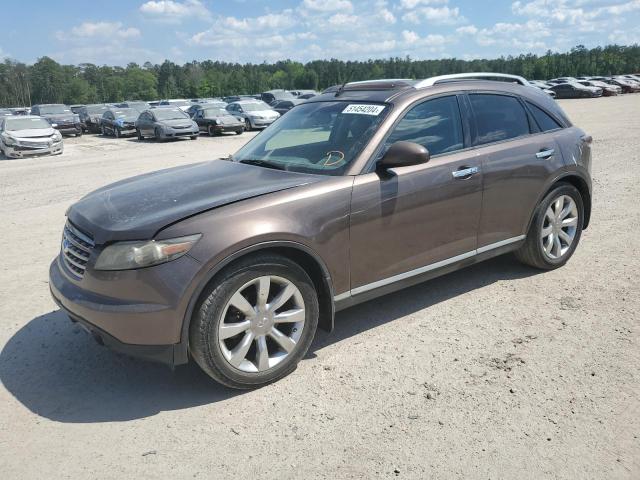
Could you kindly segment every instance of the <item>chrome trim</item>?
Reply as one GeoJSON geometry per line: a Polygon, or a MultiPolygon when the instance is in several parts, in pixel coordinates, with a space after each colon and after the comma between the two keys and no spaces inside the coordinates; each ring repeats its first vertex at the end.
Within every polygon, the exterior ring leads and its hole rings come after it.
{"type": "Polygon", "coordinates": [[[334,302],[341,301],[346,299],[390,284],[444,267],[452,264],[507,245],[518,242],[525,239],[527,235],[522,235],[514,237],[481,247],[475,250],[456,256],[416,269],[352,289],[334,297],[334,302]]]}
{"type": "Polygon", "coordinates": [[[553,149],[549,149],[537,153],[536,156],[539,159],[548,159],[552,157],[555,153],[555,150],[553,149]]]}
{"type": "Polygon", "coordinates": [[[452,176],[457,179],[460,179],[467,178],[479,172],[479,168],[477,167],[469,167],[471,168],[467,168],[455,171],[452,172],[452,176]]]}
{"type": "Polygon", "coordinates": [[[519,235],[521,236],[514,237],[481,247],[476,250],[477,254],[481,254],[499,248],[525,239],[527,235],[519,235]]]}
{"type": "Polygon", "coordinates": [[[524,86],[534,87],[523,77],[515,75],[488,72],[464,73],[445,75],[428,78],[420,81],[414,85],[415,90],[427,87],[431,87],[437,84],[450,81],[467,79],[470,80],[491,80],[497,78],[510,81],[524,86]]]}
{"type": "Polygon", "coordinates": [[[465,259],[470,258],[476,255],[476,250],[469,252],[438,262],[407,272],[390,277],[356,288],[351,290],[351,296],[356,295],[378,288],[415,276],[452,264],[465,259]]]}

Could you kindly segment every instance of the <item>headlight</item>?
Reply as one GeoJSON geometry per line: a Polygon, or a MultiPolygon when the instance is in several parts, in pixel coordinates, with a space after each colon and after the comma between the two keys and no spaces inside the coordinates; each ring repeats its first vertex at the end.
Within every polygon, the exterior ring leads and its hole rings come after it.
{"type": "Polygon", "coordinates": [[[10,135],[5,133],[5,134],[2,135],[4,144],[7,145],[15,145],[16,143],[16,139],[10,135]]]}
{"type": "Polygon", "coordinates": [[[186,254],[201,237],[201,233],[194,235],[166,240],[134,242],[122,242],[113,244],[105,248],[99,256],[94,267],[97,270],[127,270],[147,267],[164,263],[177,259],[186,254]]]}
{"type": "Polygon", "coordinates": [[[58,131],[56,131],[52,136],[53,140],[56,142],[60,141],[62,140],[62,136],[60,132],[58,131]]]}

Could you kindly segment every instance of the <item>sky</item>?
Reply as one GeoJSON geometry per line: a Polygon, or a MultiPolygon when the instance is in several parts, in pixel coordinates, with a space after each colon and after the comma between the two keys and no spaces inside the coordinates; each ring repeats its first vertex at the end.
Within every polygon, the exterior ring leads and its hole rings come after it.
{"type": "Polygon", "coordinates": [[[262,0],[112,0],[106,1],[32,0],[7,3],[3,5],[3,27],[0,31],[0,58],[10,58],[30,63],[45,55],[65,64],[93,63],[100,65],[125,65],[130,62],[160,63],[166,59],[179,63],[207,59],[246,63],[258,63],[289,59],[305,62],[316,59],[362,60],[407,55],[415,59],[460,58],[464,59],[489,58],[522,53],[543,53],[548,50],[565,51],[580,44],[590,47],[615,43],[628,45],[640,42],[640,0],[262,0]]]}

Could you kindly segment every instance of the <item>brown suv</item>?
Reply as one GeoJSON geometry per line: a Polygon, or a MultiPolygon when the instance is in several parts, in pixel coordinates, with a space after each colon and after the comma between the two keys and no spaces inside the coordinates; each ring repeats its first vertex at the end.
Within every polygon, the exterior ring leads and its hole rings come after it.
{"type": "Polygon", "coordinates": [[[249,388],[272,382],[291,372],[310,346],[318,326],[331,331],[335,311],[513,250],[523,262],[541,269],[554,269],[566,263],[576,248],[591,212],[591,138],[571,124],[556,102],[536,88],[493,81],[472,80],[433,82],[381,81],[346,84],[300,104],[251,141],[232,158],[164,170],[115,183],[91,193],[69,208],[60,254],[50,266],[50,288],[57,303],[101,342],[121,351],[175,365],[194,359],[212,378],[235,388],[249,388]]]}

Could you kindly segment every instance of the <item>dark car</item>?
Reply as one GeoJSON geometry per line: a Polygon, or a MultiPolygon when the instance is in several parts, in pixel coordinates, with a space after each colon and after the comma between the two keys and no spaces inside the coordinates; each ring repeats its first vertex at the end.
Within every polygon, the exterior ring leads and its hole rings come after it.
{"type": "Polygon", "coordinates": [[[81,136],[83,132],[82,124],[78,115],[73,113],[67,105],[61,104],[40,104],[31,107],[31,115],[41,116],[42,117],[49,121],[53,128],[57,129],[63,135],[73,134],[77,136],[81,136]]]}
{"type": "Polygon", "coordinates": [[[100,132],[100,127],[102,116],[111,106],[107,104],[90,104],[80,108],[78,114],[84,131],[95,133],[100,132]]]}
{"type": "Polygon", "coordinates": [[[603,92],[602,95],[605,96],[615,96],[622,93],[622,88],[618,86],[605,83],[600,81],[592,80],[586,80],[577,82],[583,85],[592,87],[601,88],[603,92]]]}
{"type": "Polygon", "coordinates": [[[235,117],[224,108],[218,107],[211,107],[206,105],[195,112],[192,118],[198,125],[201,132],[206,132],[211,136],[219,135],[223,133],[233,132],[237,134],[243,134],[245,123],[244,118],[235,117]]]}
{"type": "Polygon", "coordinates": [[[622,89],[622,93],[635,93],[640,92],[640,85],[634,82],[623,79],[617,78],[611,78],[604,83],[620,87],[622,89]]]}
{"type": "Polygon", "coordinates": [[[102,135],[111,135],[117,138],[124,136],[136,134],[136,121],[140,115],[139,111],[132,108],[112,108],[103,113],[100,127],[102,135]]]}
{"type": "Polygon", "coordinates": [[[546,271],[562,267],[572,256],[591,217],[591,137],[572,124],[555,101],[538,89],[503,82],[468,80],[435,84],[430,81],[379,81],[343,85],[298,106],[247,143],[231,158],[177,167],[124,180],[92,192],[68,209],[61,251],[50,267],[50,287],[55,302],[103,343],[123,352],[175,365],[195,360],[211,377],[234,388],[251,388],[273,382],[293,371],[310,346],[318,327],[331,331],[336,311],[511,251],[524,263],[546,271]]]}
{"type": "Polygon", "coordinates": [[[286,100],[294,100],[297,98],[293,94],[288,91],[284,90],[270,90],[261,94],[261,100],[269,105],[273,106],[277,101],[286,100]]]}
{"type": "Polygon", "coordinates": [[[143,101],[126,101],[116,105],[117,107],[122,108],[127,108],[136,110],[140,113],[151,108],[150,103],[143,101]]]}
{"type": "Polygon", "coordinates": [[[188,137],[192,140],[197,140],[199,133],[199,127],[184,111],[179,108],[171,107],[158,107],[141,113],[137,120],[135,125],[137,134],[139,140],[143,140],[148,137],[153,137],[159,141],[174,138],[188,137]]]}
{"type": "Polygon", "coordinates": [[[195,103],[188,108],[186,112],[192,119],[196,113],[200,110],[204,108],[212,108],[225,109],[228,104],[222,101],[207,101],[205,102],[195,103]]]}
{"type": "Polygon", "coordinates": [[[562,83],[553,85],[550,89],[556,93],[556,98],[560,99],[581,98],[593,98],[602,96],[603,90],[599,88],[581,85],[580,83],[575,82],[573,83],[562,83]]]}
{"type": "Polygon", "coordinates": [[[276,101],[272,106],[273,109],[281,115],[283,115],[293,108],[295,106],[305,101],[297,98],[292,100],[284,100],[276,101]]]}

